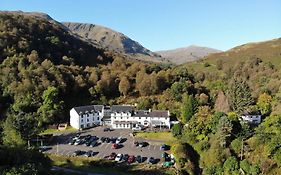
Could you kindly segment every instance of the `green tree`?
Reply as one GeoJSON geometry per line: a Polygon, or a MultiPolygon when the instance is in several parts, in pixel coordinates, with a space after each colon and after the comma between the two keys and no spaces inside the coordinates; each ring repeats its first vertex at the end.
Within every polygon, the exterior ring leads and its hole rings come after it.
{"type": "Polygon", "coordinates": [[[182,124],[180,123],[176,123],[178,124],[174,124],[172,128],[172,133],[174,137],[177,137],[181,135],[182,133],[182,124]]]}
{"type": "Polygon", "coordinates": [[[182,121],[183,123],[187,123],[191,118],[194,114],[196,110],[196,101],[193,96],[193,95],[184,94],[183,97],[182,114],[182,121]]]}
{"type": "Polygon", "coordinates": [[[227,146],[230,140],[231,135],[232,131],[232,128],[233,126],[230,120],[225,116],[224,116],[220,118],[217,128],[217,133],[216,133],[219,140],[220,146],[225,147],[227,146]]]}
{"type": "Polygon", "coordinates": [[[269,95],[265,93],[264,93],[260,95],[257,102],[257,105],[259,109],[263,115],[269,115],[271,111],[271,105],[272,97],[269,95]]]}
{"type": "Polygon", "coordinates": [[[227,175],[231,175],[236,174],[238,175],[239,173],[238,168],[239,170],[239,165],[237,159],[233,156],[230,157],[225,161],[223,165],[224,173],[227,175]]]}
{"type": "Polygon", "coordinates": [[[232,110],[240,112],[247,108],[249,106],[253,104],[253,99],[251,95],[251,91],[248,84],[245,80],[234,78],[234,80],[229,84],[228,93],[232,110]]]}
{"type": "MultiPolygon", "coordinates": [[[[54,118],[60,115],[62,111],[63,107],[63,101],[60,101],[59,98],[59,90],[56,88],[51,86],[46,90],[44,91],[42,97],[43,103],[38,110],[38,114],[40,114],[41,115],[40,122],[49,123],[54,122],[54,118]]],[[[39,123],[40,126],[43,123],[39,123]]]]}

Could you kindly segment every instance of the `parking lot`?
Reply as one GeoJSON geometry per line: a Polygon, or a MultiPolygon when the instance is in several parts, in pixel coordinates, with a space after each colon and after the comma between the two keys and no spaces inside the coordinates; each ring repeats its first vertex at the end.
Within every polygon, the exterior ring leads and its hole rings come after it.
{"type": "Polygon", "coordinates": [[[137,156],[138,155],[144,157],[143,161],[146,161],[150,157],[156,158],[156,162],[160,162],[162,153],[165,151],[159,149],[163,143],[163,142],[141,139],[134,138],[132,135],[132,130],[118,129],[111,131],[104,132],[104,127],[97,127],[82,131],[81,132],[81,136],[85,136],[90,134],[92,136],[96,136],[99,138],[97,142],[99,143],[93,147],[85,146],[84,144],[78,145],[70,145],[68,144],[73,138],[77,133],[71,133],[63,134],[56,136],[55,140],[52,145],[52,149],[45,152],[64,155],[68,156],[72,156],[76,150],[87,151],[91,150],[96,153],[94,157],[100,158],[104,158],[112,153],[112,152],[131,155],[137,156]],[[115,137],[122,137],[123,139],[118,149],[113,149],[112,147],[113,143],[107,143],[100,140],[101,137],[106,137],[110,138],[115,137]],[[134,142],[146,142],[147,144],[143,147],[136,146],[134,142]]]}

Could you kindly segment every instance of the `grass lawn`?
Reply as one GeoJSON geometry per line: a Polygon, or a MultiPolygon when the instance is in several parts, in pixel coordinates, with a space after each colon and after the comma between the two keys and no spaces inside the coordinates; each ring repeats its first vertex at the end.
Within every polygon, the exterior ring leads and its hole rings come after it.
{"type": "Polygon", "coordinates": [[[144,138],[149,140],[164,141],[168,143],[171,143],[177,140],[178,139],[174,138],[171,132],[138,132],[137,134],[136,132],[136,137],[139,138],[144,138]]]}
{"type": "Polygon", "coordinates": [[[108,174],[129,175],[144,175],[142,174],[151,175],[171,175],[175,174],[173,169],[164,169],[159,165],[151,165],[146,163],[138,164],[127,165],[122,163],[118,163],[111,161],[104,160],[95,158],[77,157],[70,157],[52,154],[47,154],[49,158],[53,161],[53,165],[56,166],[82,171],[96,173],[108,174]]]}
{"type": "Polygon", "coordinates": [[[74,128],[73,128],[70,126],[69,126],[65,129],[67,130],[63,130],[61,131],[57,129],[47,129],[40,133],[40,135],[49,134],[59,133],[74,132],[78,130],[74,128]]]}

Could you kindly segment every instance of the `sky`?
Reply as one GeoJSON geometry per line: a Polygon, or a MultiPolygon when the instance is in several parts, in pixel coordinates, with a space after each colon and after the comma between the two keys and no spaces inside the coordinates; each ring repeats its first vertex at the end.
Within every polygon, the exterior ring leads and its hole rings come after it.
{"type": "Polygon", "coordinates": [[[46,13],[56,20],[60,22],[64,21],[90,23],[97,24],[108,27],[119,32],[123,33],[152,51],[165,50],[195,45],[210,47],[221,50],[227,50],[233,47],[250,42],[257,42],[281,37],[281,0],[98,0],[41,0],[0,0],[0,10],[7,10],[11,11],[18,10],[31,12],[33,11],[46,13]]]}

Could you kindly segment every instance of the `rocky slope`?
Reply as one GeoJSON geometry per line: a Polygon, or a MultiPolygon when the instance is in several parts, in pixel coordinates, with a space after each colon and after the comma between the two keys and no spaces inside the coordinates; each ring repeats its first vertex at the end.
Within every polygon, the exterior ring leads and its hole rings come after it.
{"type": "Polygon", "coordinates": [[[160,55],[156,54],[145,48],[142,45],[123,34],[119,32],[113,30],[99,25],[83,23],[63,22],[61,23],[66,26],[69,30],[93,43],[109,50],[112,51],[125,54],[130,57],[137,59],[148,61],[159,62],[166,62],[160,55]]]}

